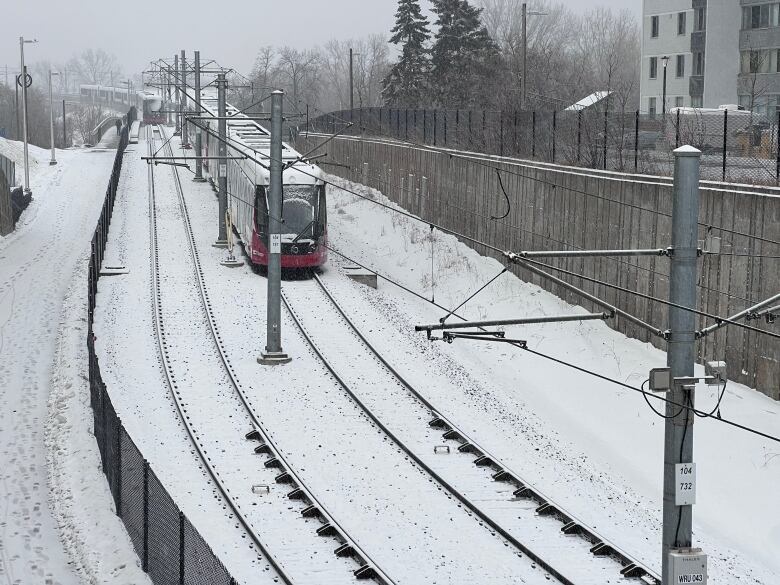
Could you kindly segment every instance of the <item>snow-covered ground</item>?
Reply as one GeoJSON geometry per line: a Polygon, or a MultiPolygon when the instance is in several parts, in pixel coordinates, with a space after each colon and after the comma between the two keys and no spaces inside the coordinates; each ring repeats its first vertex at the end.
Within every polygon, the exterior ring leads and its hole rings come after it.
{"type": "MultiPolygon", "coordinates": [[[[428,343],[422,333],[413,334],[413,325],[438,321],[444,312],[381,280],[379,293],[341,281],[338,300],[351,308],[350,315],[364,323],[364,333],[415,379],[440,378],[448,381],[447,391],[428,397],[456,421],[469,421],[474,436],[556,501],[651,566],[660,565],[660,515],[662,488],[663,420],[655,416],[637,394],[507,346],[457,340],[453,345],[428,343]],[[428,361],[450,365],[424,371],[428,361]]],[[[696,420],[695,458],[698,464],[698,502],[695,507],[694,540],[709,553],[712,582],[774,584],[780,581],[780,502],[774,493],[780,479],[780,445],[711,420],[696,420]]],[[[335,249],[430,298],[431,292],[431,239],[428,226],[390,212],[346,192],[330,189],[330,237],[335,249]]],[[[639,387],[650,368],[665,366],[665,353],[615,332],[601,322],[507,327],[507,337],[527,339],[531,348],[639,387]]],[[[436,302],[453,309],[502,270],[500,262],[482,257],[449,235],[433,234],[436,302]]],[[[471,320],[559,314],[580,311],[552,295],[507,273],[458,312],[471,320]]],[[[723,416],[777,436],[780,404],[742,385],[729,384],[721,410],[723,416]]],[[[708,411],[715,401],[715,390],[700,388],[697,406],[708,411]]],[[[387,201],[377,192],[349,183],[349,188],[387,201]]],[[[439,384],[426,384],[433,393],[439,384]]],[[[334,259],[330,269],[344,262],[334,259]]]]}
{"type": "MultiPolygon", "coordinates": [[[[90,238],[99,214],[116,151],[57,151],[58,165],[49,167],[50,151],[30,146],[32,202],[19,221],[16,231],[0,240],[0,458],[0,582],[7,584],[147,583],[120,520],[116,518],[94,440],[86,374],[86,271],[90,238]]],[[[0,151],[16,161],[18,177],[22,174],[22,144],[0,139],[0,151]]]]}
{"type": "MultiPolygon", "coordinates": [[[[377,292],[354,283],[344,276],[343,261],[333,254],[322,278],[347,313],[399,371],[443,412],[528,482],[646,564],[660,570],[660,518],[662,471],[663,421],[653,415],[639,395],[507,346],[458,341],[452,345],[430,343],[412,326],[436,321],[444,312],[383,281],[377,292]]],[[[287,457],[358,541],[404,582],[470,583],[480,572],[463,573],[462,559],[448,559],[463,543],[443,540],[447,533],[413,502],[396,505],[392,491],[360,483],[385,482],[390,487],[412,482],[407,467],[377,441],[371,428],[333,387],[286,315],[283,321],[284,348],[295,358],[290,366],[269,370],[256,365],[265,329],[265,280],[245,268],[229,270],[217,264],[224,253],[209,246],[216,235],[217,203],[208,186],[190,183],[184,174],[184,187],[206,280],[224,343],[256,410],[287,457]],[[341,460],[352,448],[356,459],[342,471],[328,462],[341,460]],[[381,494],[373,511],[363,506],[373,494],[381,494]],[[398,532],[399,517],[415,530],[398,532]],[[361,443],[359,429],[369,430],[361,443]]],[[[131,268],[129,276],[101,281],[98,338],[104,375],[119,415],[167,488],[224,561],[242,577],[257,559],[241,553],[241,537],[230,525],[198,465],[160,377],[150,318],[148,232],[144,166],[133,162],[127,167],[110,246],[110,257],[131,268]]],[[[694,540],[710,555],[711,582],[776,584],[780,578],[780,503],[774,493],[780,479],[780,446],[711,420],[695,421],[699,481],[694,540]]],[[[450,236],[429,233],[428,227],[334,188],[329,191],[330,243],[345,254],[430,297],[431,291],[431,244],[434,248],[436,302],[453,308],[502,270],[499,262],[480,256],[450,236]]],[[[534,349],[639,387],[650,368],[665,365],[665,353],[619,334],[598,321],[508,328],[509,336],[527,339],[534,349]]],[[[567,313],[581,310],[507,273],[458,312],[469,318],[500,318],[567,313]]],[[[747,388],[730,383],[721,409],[723,416],[776,435],[780,405],[747,388]]],[[[193,284],[172,268],[163,278],[165,288],[183,295],[195,295],[193,284]]],[[[234,422],[236,414],[224,414],[219,393],[202,405],[203,413],[234,422]]],[[[702,409],[714,403],[714,391],[701,388],[697,398],[702,409]]],[[[172,202],[167,203],[164,222],[181,222],[172,202]]],[[[187,251],[171,231],[167,250],[187,251]]],[[[175,330],[204,333],[198,316],[189,327],[175,330]]],[[[465,524],[470,545],[480,536],[465,524]]],[[[307,546],[300,551],[283,550],[286,555],[311,553],[307,546]]],[[[496,570],[490,582],[501,582],[504,575],[496,570]]],[[[379,199],[380,193],[351,185],[379,199]]],[[[417,498],[434,498],[426,492],[415,491],[417,498]]]]}

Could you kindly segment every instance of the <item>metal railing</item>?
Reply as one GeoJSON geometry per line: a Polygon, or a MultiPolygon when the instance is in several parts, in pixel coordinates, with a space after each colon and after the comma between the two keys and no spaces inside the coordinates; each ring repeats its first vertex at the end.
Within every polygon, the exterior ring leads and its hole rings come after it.
{"type": "Polygon", "coordinates": [[[323,114],[307,121],[298,130],[391,138],[425,145],[574,166],[614,171],[669,176],[673,173],[673,149],[688,143],[702,150],[702,179],[765,185],[780,185],[780,149],[778,145],[779,118],[772,120],[760,115],[741,111],[673,110],[666,115],[602,110],[558,111],[515,111],[361,108],[323,114]]]}
{"type": "MultiPolygon", "coordinates": [[[[100,450],[102,467],[115,503],[116,512],[124,524],[145,571],[156,585],[235,585],[236,582],[206,542],[174,502],[124,427],[112,404],[108,390],[102,378],[94,344],[93,323],[98,283],[121,172],[124,152],[128,142],[129,128],[126,124],[121,131],[120,141],[100,217],[92,239],[88,278],[88,323],[87,344],[89,352],[89,377],[91,401],[94,418],[94,434],[100,450]]],[[[131,108],[127,118],[130,123],[136,119],[135,108],[131,108]]]]}

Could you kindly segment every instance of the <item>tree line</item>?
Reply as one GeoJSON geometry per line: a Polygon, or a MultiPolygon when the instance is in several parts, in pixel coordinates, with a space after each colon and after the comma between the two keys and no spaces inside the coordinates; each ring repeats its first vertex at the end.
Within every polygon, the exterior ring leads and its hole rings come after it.
{"type": "MultiPolygon", "coordinates": [[[[232,99],[248,105],[252,96],[260,100],[262,88],[283,88],[295,109],[302,112],[308,104],[312,114],[349,108],[349,48],[353,49],[354,107],[452,108],[516,110],[521,108],[522,62],[521,2],[514,0],[399,0],[393,27],[388,36],[374,35],[359,39],[332,40],[321,47],[304,50],[291,47],[262,47],[249,78],[252,91],[236,90],[232,99]],[[427,18],[424,7],[429,8],[433,18],[427,18]]],[[[527,109],[559,110],[596,91],[612,92],[607,107],[613,110],[630,110],[638,107],[640,44],[639,24],[630,12],[598,8],[579,14],[562,2],[551,0],[528,1],[527,36],[527,109]]]]}

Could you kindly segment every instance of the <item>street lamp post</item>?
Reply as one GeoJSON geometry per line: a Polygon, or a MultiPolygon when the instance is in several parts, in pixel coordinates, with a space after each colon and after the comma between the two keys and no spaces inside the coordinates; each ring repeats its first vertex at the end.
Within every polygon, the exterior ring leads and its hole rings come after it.
{"type": "Polygon", "coordinates": [[[52,76],[61,74],[58,72],[52,72],[50,68],[48,82],[49,82],[50,112],[50,136],[51,156],[50,165],[56,165],[57,163],[55,156],[54,125],[53,106],[53,89],[52,76]]]}
{"type": "Polygon", "coordinates": [[[37,43],[37,39],[29,40],[25,40],[24,37],[20,37],[20,48],[21,70],[20,76],[22,89],[22,124],[23,130],[24,152],[25,179],[24,190],[26,194],[30,194],[29,169],[28,129],[27,120],[27,73],[24,61],[24,44],[31,43],[37,43]]]}
{"type": "Polygon", "coordinates": [[[662,96],[662,119],[664,130],[665,132],[666,110],[666,104],[667,82],[667,65],[670,58],[666,55],[661,58],[663,66],[662,96]]]}

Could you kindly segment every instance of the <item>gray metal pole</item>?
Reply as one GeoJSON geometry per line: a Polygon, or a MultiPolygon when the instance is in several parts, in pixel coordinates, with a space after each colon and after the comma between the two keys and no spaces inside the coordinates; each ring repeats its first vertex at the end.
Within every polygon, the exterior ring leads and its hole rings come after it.
{"type": "MultiPolygon", "coordinates": [[[[202,175],[202,134],[200,126],[196,124],[195,131],[195,147],[196,161],[194,182],[204,182],[205,180],[202,175]]],[[[200,52],[195,50],[194,55],[195,79],[195,110],[198,116],[202,116],[201,99],[201,87],[200,64],[200,52]]]]}
{"type": "Polygon", "coordinates": [[[353,50],[354,49],[350,48],[349,53],[349,73],[350,95],[350,112],[354,111],[354,95],[353,58],[353,50]]]}
{"type": "Polygon", "coordinates": [[[526,79],[527,73],[527,4],[523,2],[522,7],[522,66],[521,89],[521,110],[525,111],[527,102],[526,99],[527,98],[526,93],[527,83],[526,79]]]}
{"type": "Polygon", "coordinates": [[[53,97],[52,76],[52,72],[50,68],[48,79],[49,83],[50,111],[50,138],[51,156],[50,165],[56,165],[57,163],[55,155],[54,129],[53,106],[53,97]]]}
{"type": "Polygon", "coordinates": [[[64,99],[62,101],[62,107],[63,129],[63,149],[70,147],[67,143],[67,138],[66,115],[66,103],[64,99]]]}
{"type": "Polygon", "coordinates": [[[181,134],[181,122],[180,99],[179,82],[177,78],[179,74],[179,60],[178,55],[174,55],[174,64],[173,73],[175,84],[175,100],[174,100],[177,105],[176,110],[177,111],[176,115],[175,130],[174,135],[181,134]]]}
{"type": "Polygon", "coordinates": [[[188,105],[187,94],[187,88],[186,81],[187,77],[186,66],[186,55],[184,49],[181,52],[181,107],[182,117],[181,126],[182,138],[181,143],[183,148],[190,148],[188,128],[189,125],[186,119],[186,114],[188,105]]]}
{"type": "Polygon", "coordinates": [[[272,97],[270,171],[270,188],[268,197],[269,209],[269,237],[268,241],[269,255],[267,276],[268,288],[267,311],[267,341],[265,350],[258,359],[259,364],[274,365],[288,363],[292,360],[282,351],[281,340],[281,223],[283,204],[282,128],[283,124],[283,91],[274,91],[272,97]]]}
{"type": "MultiPolygon", "coordinates": [[[[679,306],[695,309],[698,253],[698,227],[700,162],[701,152],[689,145],[674,150],[675,159],[672,219],[672,240],[673,254],[671,258],[669,300],[679,306]]],[[[670,549],[692,547],[692,505],[676,506],[676,464],[693,462],[693,427],[694,417],[690,410],[681,408],[675,404],[694,406],[694,390],[673,383],[667,398],[665,427],[662,559],[662,576],[666,585],[670,549]]],[[[695,359],[696,316],[693,312],[670,305],[669,314],[670,327],[667,360],[672,379],[693,376],[695,359]]]]}
{"type": "Polygon", "coordinates": [[[24,192],[30,194],[29,168],[28,130],[27,115],[27,71],[24,62],[24,38],[20,36],[21,71],[22,101],[22,121],[24,149],[24,169],[25,175],[24,192]]]}
{"type": "Polygon", "coordinates": [[[218,196],[219,206],[218,229],[218,238],[214,247],[228,247],[225,215],[227,211],[227,191],[228,187],[227,178],[227,162],[226,99],[226,89],[227,81],[224,73],[220,73],[217,80],[218,96],[218,136],[219,134],[218,154],[219,158],[217,166],[218,172],[218,196]]]}

